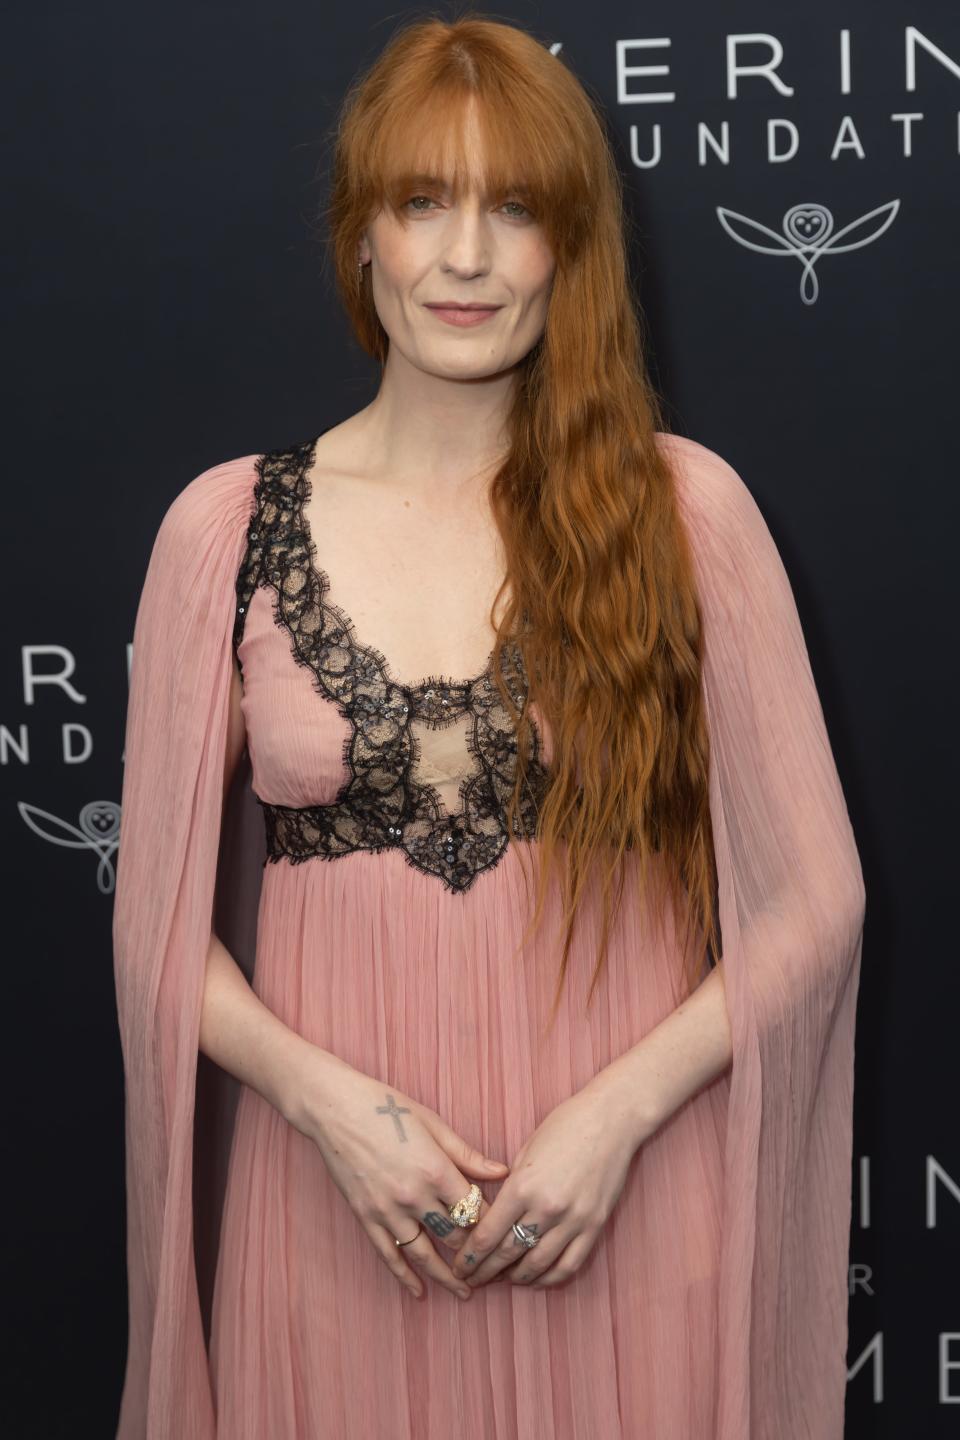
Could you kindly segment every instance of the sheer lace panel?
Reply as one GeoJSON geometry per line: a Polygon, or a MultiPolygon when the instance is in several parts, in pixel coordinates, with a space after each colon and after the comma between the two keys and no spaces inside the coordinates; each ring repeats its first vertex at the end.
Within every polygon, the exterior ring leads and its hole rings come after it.
{"type": "MultiPolygon", "coordinates": [[[[274,621],[289,635],[294,661],[310,670],[317,692],[337,705],[350,724],[343,757],[349,778],[332,804],[298,808],[263,803],[269,863],[285,858],[295,864],[314,856],[330,859],[363,849],[401,848],[410,864],[437,877],[451,890],[465,891],[480,872],[495,865],[508,845],[506,802],[512,790],[517,750],[516,730],[493,680],[493,651],[480,675],[465,681],[433,675],[411,686],[399,683],[382,653],[360,641],[348,615],[329,599],[330,581],[320,566],[304,513],[316,440],[259,455],[247,544],[237,579],[237,606],[233,638],[234,654],[241,643],[246,614],[254,591],[262,585],[272,588],[274,621]]],[[[512,833],[519,838],[535,839],[537,818],[547,781],[539,732],[532,716],[528,782],[512,833]]],[[[526,704],[528,687],[520,646],[511,641],[504,649],[503,671],[517,705],[526,704]]]]}

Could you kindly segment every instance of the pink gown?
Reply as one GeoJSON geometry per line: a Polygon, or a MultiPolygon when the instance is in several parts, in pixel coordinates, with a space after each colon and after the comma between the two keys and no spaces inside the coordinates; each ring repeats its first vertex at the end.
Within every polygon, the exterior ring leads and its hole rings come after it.
{"type": "MultiPolygon", "coordinates": [[[[253,786],[277,835],[263,882],[254,988],[267,1006],[308,1040],[424,1102],[485,1154],[509,1159],[548,1113],[674,1009],[681,999],[671,936],[650,938],[634,889],[617,927],[604,980],[586,1012],[597,917],[590,906],[570,961],[570,985],[553,1031],[544,1039],[560,945],[548,926],[519,959],[513,955],[527,916],[519,848],[482,819],[493,807],[504,715],[487,678],[457,682],[436,677],[402,688],[340,610],[318,565],[279,608],[274,584],[308,564],[302,503],[307,450],[269,459],[257,534],[239,593],[245,621],[238,649],[253,786]],[[464,845],[449,816],[464,810],[489,843],[464,845]],[[320,602],[321,632],[302,622],[314,590],[320,602]],[[422,751],[413,766],[403,734],[412,722],[422,751]],[[303,836],[304,825],[323,829],[319,841],[303,836]],[[477,756],[463,743],[467,718],[477,756]],[[328,806],[323,816],[286,813],[328,806]]],[[[220,1431],[232,1440],[321,1435],[339,1440],[420,1440],[640,1435],[704,1437],[716,1420],[716,1313],[723,1141],[728,1081],[724,1076],[673,1117],[636,1157],[622,1199],[574,1284],[539,1292],[501,1282],[479,1287],[465,1304],[430,1280],[419,1303],[391,1275],[328,1174],[317,1148],[251,1089],[242,1095],[230,1165],[215,1302],[212,1356],[220,1431]]],[[[501,1181],[481,1187],[492,1202],[501,1181]]]]}
{"type": "MultiPolygon", "coordinates": [[[[208,1338],[201,1335],[188,1206],[193,1083],[188,1054],[199,1011],[196,950],[213,891],[171,899],[176,944],[161,927],[152,977],[132,932],[150,921],[132,890],[146,875],[147,702],[133,689],[125,799],[115,937],[121,1025],[127,1062],[132,1342],[118,1437],[166,1440],[451,1440],[839,1440],[842,1433],[853,1025],[863,914],[862,877],[788,585],[758,511],[730,467],[695,442],[663,437],[679,460],[681,510],[695,539],[714,678],[736,702],[713,701],[711,782],[734,1066],[678,1110],[634,1156],[621,1197],[584,1265],[565,1285],[538,1291],[497,1279],[463,1302],[428,1279],[418,1301],[389,1273],[312,1144],[251,1088],[240,1089],[229,1146],[208,1338]],[[144,1098],[148,1071],[166,1095],[163,1128],[144,1098]],[[138,1040],[156,1026],[161,1059],[143,1058],[138,1040]],[[724,558],[709,568],[701,532],[724,558]],[[166,1199],[143,1192],[161,1175],[166,1199]],[[159,1155],[143,1136],[155,1124],[159,1155]]],[[[211,506],[176,543],[196,546],[195,577],[217,570],[213,650],[221,680],[189,701],[204,711],[192,743],[181,733],[153,774],[154,807],[171,768],[189,755],[190,795],[168,853],[209,868],[228,667],[240,662],[253,796],[265,822],[252,987],[285,1024],[363,1072],[430,1105],[483,1154],[508,1160],[547,1114],[668,1015],[682,999],[674,930],[627,882],[601,980],[587,1009],[601,911],[595,895],[582,908],[557,1021],[546,1031],[559,954],[557,891],[540,932],[514,955],[529,910],[523,855],[536,847],[525,830],[508,838],[499,812],[510,763],[508,723],[488,678],[400,680],[337,604],[303,513],[313,441],[205,471],[184,494],[211,506]],[[231,544],[215,551],[216,527],[230,509],[231,544]],[[223,577],[233,575],[232,614],[225,611],[223,577]]],[[[161,663],[160,544],[134,637],[161,663]]],[[[534,779],[549,766],[550,740],[536,711],[534,779]]],[[[502,1182],[480,1182],[489,1202],[502,1182]]]]}

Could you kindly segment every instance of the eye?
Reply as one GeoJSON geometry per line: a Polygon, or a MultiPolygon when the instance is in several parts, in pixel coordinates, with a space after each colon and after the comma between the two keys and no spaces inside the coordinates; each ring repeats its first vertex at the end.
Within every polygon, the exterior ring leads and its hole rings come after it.
{"type": "MultiPolygon", "coordinates": [[[[428,208],[438,203],[432,197],[422,194],[417,194],[407,200],[402,208],[411,210],[415,213],[427,213],[428,208]]],[[[508,218],[519,220],[533,219],[532,211],[519,200],[509,200],[502,203],[501,208],[513,207],[512,211],[508,211],[508,218]]]]}
{"type": "Polygon", "coordinates": [[[423,200],[430,204],[434,203],[431,197],[420,194],[412,197],[405,202],[405,208],[409,207],[413,208],[414,213],[424,213],[424,209],[414,203],[417,201],[423,200]]]}
{"type": "Polygon", "coordinates": [[[527,218],[533,218],[532,213],[527,207],[517,200],[509,200],[504,202],[504,206],[514,206],[523,213],[519,215],[514,214],[510,218],[522,219],[527,218]]]}

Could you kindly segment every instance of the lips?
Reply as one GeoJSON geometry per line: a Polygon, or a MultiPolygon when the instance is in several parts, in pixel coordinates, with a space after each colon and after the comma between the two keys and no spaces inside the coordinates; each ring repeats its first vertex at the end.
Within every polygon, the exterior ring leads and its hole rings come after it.
{"type": "Polygon", "coordinates": [[[479,325],[489,320],[502,306],[488,306],[481,303],[473,302],[466,304],[459,303],[430,302],[425,306],[444,323],[462,328],[479,325]]]}
{"type": "Polygon", "coordinates": [[[487,311],[499,309],[500,305],[486,304],[482,302],[451,302],[426,302],[426,308],[445,310],[480,310],[487,311]]]}

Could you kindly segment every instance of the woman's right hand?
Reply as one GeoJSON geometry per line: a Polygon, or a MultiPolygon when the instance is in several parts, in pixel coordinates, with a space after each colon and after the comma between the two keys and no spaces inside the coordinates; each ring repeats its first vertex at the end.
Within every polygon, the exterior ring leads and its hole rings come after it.
{"type": "Polygon", "coordinates": [[[437,1238],[456,1251],[469,1233],[450,1219],[448,1207],[468,1193],[471,1181],[505,1180],[509,1166],[485,1158],[430,1109],[403,1092],[356,1069],[327,1052],[315,1047],[298,1075],[297,1104],[291,1108],[290,1122],[317,1145],[329,1172],[390,1271],[417,1297],[423,1289],[412,1265],[459,1296],[467,1300],[473,1291],[453,1274],[433,1244],[437,1238]],[[424,1227],[411,1242],[398,1247],[396,1240],[408,1240],[420,1222],[424,1227]]]}

